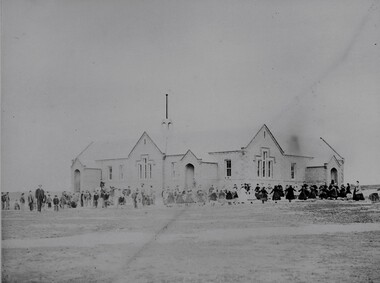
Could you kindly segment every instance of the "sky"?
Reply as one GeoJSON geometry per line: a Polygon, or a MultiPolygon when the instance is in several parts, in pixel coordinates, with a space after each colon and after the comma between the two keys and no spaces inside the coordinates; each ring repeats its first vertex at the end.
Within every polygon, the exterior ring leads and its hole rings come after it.
{"type": "Polygon", "coordinates": [[[203,132],[229,135],[239,130],[255,133],[265,123],[275,135],[281,132],[318,139],[323,136],[345,159],[345,182],[360,180],[362,184],[380,184],[380,1],[252,1],[202,0],[186,1],[162,0],[110,1],[85,0],[47,1],[35,0],[21,1],[3,0],[2,4],[1,61],[1,191],[33,190],[39,183],[50,190],[62,190],[70,188],[70,162],[92,141],[139,137],[145,131],[158,132],[165,113],[165,93],[170,95],[169,115],[178,131],[195,135],[203,132]]]}

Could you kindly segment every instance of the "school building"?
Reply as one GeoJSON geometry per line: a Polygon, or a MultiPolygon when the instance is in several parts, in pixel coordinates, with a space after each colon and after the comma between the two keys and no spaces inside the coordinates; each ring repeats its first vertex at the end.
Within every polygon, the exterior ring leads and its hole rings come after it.
{"type": "MultiPolygon", "coordinates": [[[[277,140],[265,123],[249,140],[242,140],[240,147],[223,150],[208,151],[202,158],[190,147],[180,152],[170,152],[167,141],[159,143],[146,132],[134,141],[106,142],[102,143],[94,142],[89,145],[77,156],[72,161],[71,167],[72,189],[76,192],[87,190],[92,190],[98,187],[101,181],[105,182],[107,187],[126,188],[134,189],[143,185],[147,187],[153,186],[159,196],[163,188],[173,188],[178,185],[181,189],[207,189],[212,185],[219,188],[231,188],[235,184],[250,183],[253,187],[257,184],[263,186],[280,184],[284,186],[288,184],[299,185],[304,183],[313,184],[331,183],[331,179],[339,185],[344,184],[344,159],[322,138],[309,142],[309,147],[315,151],[314,155],[289,152],[277,140]]],[[[163,123],[169,132],[171,123],[170,119],[165,119],[163,123]]],[[[202,143],[202,135],[196,138],[202,143]]]]}

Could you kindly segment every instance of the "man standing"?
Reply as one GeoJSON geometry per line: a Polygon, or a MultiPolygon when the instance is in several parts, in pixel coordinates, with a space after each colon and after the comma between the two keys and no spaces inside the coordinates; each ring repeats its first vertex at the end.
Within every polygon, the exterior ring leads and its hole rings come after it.
{"type": "Polygon", "coordinates": [[[26,203],[24,193],[22,193],[20,199],[20,205],[21,211],[24,211],[25,207],[25,201],[26,203]]]}
{"type": "Polygon", "coordinates": [[[132,198],[134,206],[134,208],[138,209],[136,208],[138,208],[139,191],[138,187],[133,194],[132,192],[132,198]]]}
{"type": "Polygon", "coordinates": [[[42,185],[38,185],[38,187],[35,194],[36,199],[37,203],[37,208],[40,213],[41,211],[41,209],[43,201],[45,196],[44,194],[44,190],[42,189],[42,185]]]}
{"type": "Polygon", "coordinates": [[[6,192],[6,210],[10,210],[10,201],[9,192],[6,192]]]}

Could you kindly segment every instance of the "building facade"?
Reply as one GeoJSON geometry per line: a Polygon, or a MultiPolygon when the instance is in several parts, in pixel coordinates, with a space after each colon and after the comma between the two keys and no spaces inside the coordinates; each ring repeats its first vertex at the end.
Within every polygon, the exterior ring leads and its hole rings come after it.
{"type": "MultiPolygon", "coordinates": [[[[134,146],[121,145],[118,152],[111,153],[107,157],[107,148],[91,144],[73,160],[71,165],[72,187],[74,191],[93,190],[98,187],[101,181],[105,182],[106,186],[124,189],[128,188],[134,189],[142,185],[151,186],[159,193],[166,187],[173,188],[177,186],[187,189],[207,189],[212,185],[219,188],[231,188],[235,184],[250,183],[253,187],[257,184],[262,186],[282,184],[283,186],[288,184],[297,185],[305,183],[317,185],[333,181],[339,185],[344,184],[344,159],[329,145],[322,138],[320,142],[325,152],[319,156],[292,155],[284,151],[267,126],[263,125],[246,146],[232,150],[208,152],[207,161],[196,156],[190,148],[185,153],[171,154],[166,154],[145,131],[134,146]]],[[[108,145],[108,148],[114,149],[118,146],[108,145]]]]}

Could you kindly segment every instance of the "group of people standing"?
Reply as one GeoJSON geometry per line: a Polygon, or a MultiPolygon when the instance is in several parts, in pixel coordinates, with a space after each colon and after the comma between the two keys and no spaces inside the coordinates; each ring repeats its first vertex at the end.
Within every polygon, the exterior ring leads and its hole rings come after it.
{"type": "MultiPolygon", "coordinates": [[[[38,185],[38,187],[34,192],[30,190],[28,195],[26,197],[25,193],[21,193],[20,198],[14,200],[13,207],[14,210],[19,210],[23,211],[27,208],[31,211],[36,211],[41,212],[42,210],[51,209],[58,199],[57,194],[52,198],[49,192],[44,193],[46,192],[42,189],[42,185],[38,185]]],[[[2,208],[8,210],[10,209],[10,202],[9,193],[4,193],[6,194],[2,194],[2,201],[3,205],[2,208]]]]}
{"type": "Polygon", "coordinates": [[[162,198],[165,205],[169,207],[175,204],[180,205],[184,204],[187,205],[195,203],[203,205],[209,202],[213,207],[217,202],[222,205],[226,203],[229,205],[236,204],[253,203],[254,200],[259,200],[264,204],[272,195],[272,200],[276,203],[284,198],[290,202],[296,199],[300,200],[315,199],[319,198],[331,200],[342,199],[352,199],[356,201],[365,200],[358,180],[353,192],[351,192],[351,187],[347,182],[347,186],[341,185],[340,189],[332,180],[331,185],[323,184],[319,188],[315,185],[311,185],[303,184],[300,189],[296,186],[286,184],[285,188],[280,184],[273,186],[269,184],[267,187],[257,184],[255,188],[251,190],[251,184],[243,183],[239,189],[235,183],[230,190],[223,187],[220,191],[212,185],[207,193],[199,186],[197,191],[189,190],[184,189],[180,190],[178,185],[174,190],[168,188],[162,192],[162,198]]]}
{"type": "MultiPolygon", "coordinates": [[[[275,204],[283,198],[291,202],[292,200],[323,199],[331,200],[344,199],[342,200],[351,199],[357,201],[364,200],[363,192],[358,180],[352,191],[351,184],[337,186],[332,180],[330,185],[324,184],[319,186],[313,185],[303,184],[300,189],[296,186],[290,185],[286,185],[284,189],[281,183],[272,187],[269,183],[267,187],[257,184],[253,190],[250,184],[244,183],[238,188],[236,184],[230,189],[223,188],[219,190],[212,185],[207,191],[202,189],[200,184],[196,190],[186,189],[180,189],[178,185],[173,190],[168,187],[162,191],[161,195],[164,205],[168,207],[175,205],[188,205],[193,204],[204,205],[209,202],[213,207],[216,203],[224,205],[251,203],[256,200],[260,200],[263,204],[268,201],[270,194],[275,204]]],[[[60,197],[59,197],[43,190],[40,184],[35,192],[29,191],[27,197],[24,192],[14,203],[14,209],[24,211],[26,206],[32,211],[51,210],[54,206],[54,212],[66,208],[86,207],[91,208],[124,207],[130,200],[134,208],[138,208],[155,204],[156,199],[154,187],[145,188],[144,184],[132,191],[129,187],[123,190],[112,187],[106,188],[104,182],[101,182],[99,188],[95,189],[92,193],[88,190],[76,193],[63,191],[60,197]]],[[[9,193],[2,193],[2,209],[7,210],[11,209],[10,198],[9,193]]]]}

